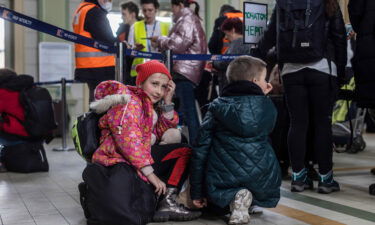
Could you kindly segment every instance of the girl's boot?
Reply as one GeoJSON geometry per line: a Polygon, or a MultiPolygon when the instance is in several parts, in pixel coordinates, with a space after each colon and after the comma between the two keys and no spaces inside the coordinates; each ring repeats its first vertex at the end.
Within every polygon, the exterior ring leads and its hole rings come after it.
{"type": "Polygon", "coordinates": [[[178,192],[177,188],[168,188],[165,195],[159,203],[158,208],[153,218],[155,222],[163,222],[171,220],[172,221],[187,221],[196,219],[201,215],[201,211],[192,211],[188,209],[182,205],[179,205],[176,201],[176,199],[178,192]]]}

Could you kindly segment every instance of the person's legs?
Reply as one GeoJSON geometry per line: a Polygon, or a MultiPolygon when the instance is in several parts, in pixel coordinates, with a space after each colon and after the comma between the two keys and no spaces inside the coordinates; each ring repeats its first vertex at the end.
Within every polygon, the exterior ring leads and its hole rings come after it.
{"type": "Polygon", "coordinates": [[[289,113],[290,117],[290,126],[288,136],[288,147],[293,171],[298,172],[302,170],[305,166],[304,164],[305,160],[306,150],[306,137],[308,126],[308,120],[309,116],[308,111],[308,95],[307,90],[304,84],[303,74],[299,73],[294,73],[292,74],[288,74],[283,77],[285,92],[286,100],[289,113]]]}
{"type": "Polygon", "coordinates": [[[333,103],[333,97],[336,90],[331,85],[333,81],[329,80],[332,78],[328,75],[317,71],[310,70],[307,77],[309,85],[309,103],[311,107],[312,119],[314,121],[313,132],[314,157],[317,161],[319,166],[319,174],[325,174],[332,170],[332,130],[331,123],[332,119],[333,103]]]}
{"type": "Polygon", "coordinates": [[[288,136],[288,148],[293,172],[292,175],[292,180],[291,191],[301,192],[307,188],[312,189],[313,185],[312,181],[307,176],[307,170],[305,167],[306,143],[306,138],[308,126],[309,113],[308,94],[304,76],[306,71],[304,70],[298,72],[284,75],[283,77],[286,101],[290,117],[290,126],[288,136]]]}
{"type": "Polygon", "coordinates": [[[326,194],[340,190],[340,186],[333,178],[332,165],[333,167],[332,158],[333,154],[332,145],[332,132],[331,121],[333,108],[333,104],[336,94],[337,88],[335,79],[329,75],[316,71],[312,70],[308,75],[309,91],[309,102],[311,106],[314,123],[314,140],[315,146],[314,150],[315,156],[319,166],[319,177],[318,192],[326,194]]]}
{"type": "Polygon", "coordinates": [[[152,146],[151,151],[152,156],[154,160],[154,164],[152,165],[154,172],[162,181],[166,183],[167,187],[176,188],[180,190],[184,182],[187,178],[188,174],[188,164],[191,154],[191,149],[181,144],[173,144],[171,145],[156,145],[152,146]]]}
{"type": "Polygon", "coordinates": [[[193,143],[195,139],[198,132],[199,126],[199,121],[197,113],[197,111],[195,103],[194,84],[190,81],[186,80],[177,80],[175,81],[176,85],[176,95],[178,99],[179,97],[180,102],[180,106],[178,110],[178,111],[180,118],[180,124],[185,123],[187,126],[189,130],[189,143],[193,143]]]}
{"type": "Polygon", "coordinates": [[[80,69],[76,69],[75,72],[75,79],[82,82],[86,82],[88,84],[89,92],[89,100],[90,102],[94,101],[94,92],[96,87],[100,82],[108,80],[114,80],[115,78],[115,69],[114,65],[109,67],[91,68],[80,69]]]}
{"type": "Polygon", "coordinates": [[[191,149],[181,144],[174,144],[172,145],[156,145],[152,146],[151,153],[155,163],[152,165],[154,172],[161,180],[167,184],[167,190],[165,195],[161,199],[158,204],[157,211],[155,212],[154,219],[155,222],[164,222],[170,220],[179,220],[177,221],[192,220],[197,218],[202,214],[199,212],[194,212],[189,210],[183,206],[178,204],[176,201],[177,196],[182,186],[188,175],[188,164],[191,153],[191,149]]]}

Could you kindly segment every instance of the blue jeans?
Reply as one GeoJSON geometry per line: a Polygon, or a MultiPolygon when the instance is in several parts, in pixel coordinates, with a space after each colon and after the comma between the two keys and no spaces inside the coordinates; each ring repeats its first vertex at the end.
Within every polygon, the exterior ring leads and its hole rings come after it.
{"type": "Polygon", "coordinates": [[[195,101],[194,89],[195,85],[191,81],[185,80],[175,80],[176,86],[176,97],[179,98],[180,105],[178,109],[178,112],[180,120],[180,125],[185,124],[187,125],[189,132],[189,143],[193,143],[197,135],[199,127],[199,123],[195,101]]]}

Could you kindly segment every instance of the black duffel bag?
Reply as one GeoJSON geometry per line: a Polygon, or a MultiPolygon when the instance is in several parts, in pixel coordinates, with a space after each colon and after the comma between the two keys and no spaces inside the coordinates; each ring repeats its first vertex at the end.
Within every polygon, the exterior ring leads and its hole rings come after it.
{"type": "Polygon", "coordinates": [[[5,166],[8,171],[15,172],[27,173],[36,172],[46,172],[49,170],[49,166],[46,155],[45,150],[41,141],[35,142],[24,142],[19,144],[7,146],[4,147],[2,155],[2,159],[5,166]]]}
{"type": "Polygon", "coordinates": [[[88,224],[113,225],[143,225],[151,222],[153,216],[155,211],[157,201],[152,186],[143,181],[137,174],[134,168],[124,163],[120,163],[113,166],[107,167],[97,164],[89,163],[83,172],[83,178],[84,182],[79,185],[80,196],[81,204],[84,210],[85,215],[88,220],[88,224]]]}

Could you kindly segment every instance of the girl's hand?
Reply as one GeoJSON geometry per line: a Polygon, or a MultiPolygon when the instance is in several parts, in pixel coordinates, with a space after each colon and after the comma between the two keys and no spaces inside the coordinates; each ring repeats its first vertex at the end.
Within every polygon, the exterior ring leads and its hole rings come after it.
{"type": "Polygon", "coordinates": [[[168,105],[172,103],[172,99],[175,91],[176,86],[174,82],[171,80],[170,80],[167,85],[167,87],[164,97],[164,104],[168,105]]]}
{"type": "Polygon", "coordinates": [[[193,203],[195,207],[200,208],[207,207],[207,199],[205,198],[197,200],[193,200],[193,203]]]}
{"type": "Polygon", "coordinates": [[[165,194],[166,192],[166,184],[159,179],[154,173],[152,173],[147,176],[147,177],[150,182],[155,188],[155,193],[160,196],[161,194],[165,194]]]}

